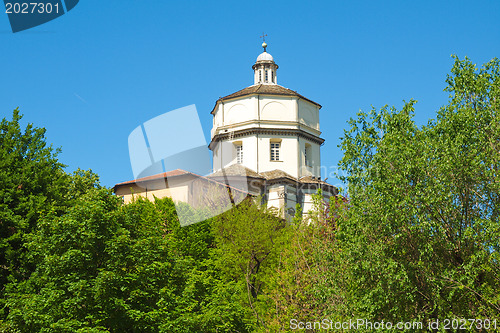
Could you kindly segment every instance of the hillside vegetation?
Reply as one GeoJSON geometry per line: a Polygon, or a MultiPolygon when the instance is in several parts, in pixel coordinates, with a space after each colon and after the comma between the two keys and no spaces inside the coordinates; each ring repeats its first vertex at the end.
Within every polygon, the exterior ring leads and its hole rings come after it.
{"type": "MultiPolygon", "coordinates": [[[[425,126],[417,126],[413,119],[415,101],[411,100],[400,110],[388,107],[359,114],[350,121],[341,142],[344,155],[340,163],[346,188],[342,195],[325,204],[321,195],[315,196],[315,212],[304,221],[299,210],[292,223],[287,223],[250,199],[219,216],[185,227],[179,225],[174,204],[168,197],[152,202],[140,199],[126,205],[107,188],[100,185],[98,176],[89,170],[67,173],[53,148],[46,143],[45,130],[31,126],[20,128],[20,111],[16,109],[10,120],[3,118],[0,128],[0,332],[259,332],[324,331],[338,323],[361,319],[372,322],[420,321],[425,332],[435,319],[479,319],[463,331],[486,331],[486,322],[500,326],[500,64],[496,58],[478,68],[468,59],[456,59],[447,81],[450,99],[425,126]]],[[[185,207],[195,219],[201,213],[185,207]]],[[[363,325],[358,331],[372,331],[363,325]]]]}

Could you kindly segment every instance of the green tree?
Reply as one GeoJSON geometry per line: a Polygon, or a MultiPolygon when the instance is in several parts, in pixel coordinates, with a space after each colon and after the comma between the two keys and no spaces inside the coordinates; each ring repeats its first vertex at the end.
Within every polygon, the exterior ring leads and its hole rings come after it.
{"type": "Polygon", "coordinates": [[[67,185],[67,192],[65,196],[65,200],[68,207],[72,205],[74,200],[85,194],[90,190],[95,189],[100,189],[104,188],[100,184],[99,176],[91,170],[83,170],[78,168],[67,180],[66,187],[67,185]]]}
{"type": "Polygon", "coordinates": [[[267,331],[278,332],[286,332],[290,331],[292,319],[304,322],[315,320],[329,319],[333,321],[341,319],[336,310],[342,300],[339,296],[344,272],[338,267],[335,258],[337,248],[335,238],[338,220],[346,211],[346,200],[340,196],[331,198],[329,202],[325,202],[322,194],[319,190],[318,193],[313,195],[313,209],[306,215],[302,215],[300,205],[295,209],[297,213],[287,231],[285,245],[279,248],[278,261],[266,287],[265,294],[271,301],[272,306],[268,307],[265,318],[267,326],[267,331]]]}
{"type": "Polygon", "coordinates": [[[500,68],[498,59],[494,59],[478,69],[469,59],[456,59],[447,81],[451,99],[448,105],[440,109],[435,120],[430,120],[426,126],[418,127],[413,120],[415,100],[409,101],[400,112],[386,107],[379,111],[373,110],[368,114],[360,112],[357,119],[349,121],[351,129],[346,131],[341,146],[345,154],[339,166],[348,174],[343,180],[348,184],[349,206],[344,217],[339,219],[335,245],[337,249],[332,266],[343,270],[344,279],[334,281],[331,287],[341,291],[343,300],[337,311],[347,317],[354,316],[376,320],[399,320],[441,318],[497,318],[500,314],[500,227],[499,220],[500,198],[500,103],[500,68]]]}
{"type": "Polygon", "coordinates": [[[265,293],[268,284],[275,271],[278,261],[280,250],[284,245],[288,229],[285,221],[277,216],[275,211],[269,211],[266,207],[255,204],[253,200],[247,199],[237,206],[214,219],[213,224],[216,247],[213,252],[215,265],[221,272],[220,286],[219,291],[227,294],[227,289],[232,290],[235,295],[228,300],[222,302],[221,306],[242,312],[232,317],[243,319],[244,327],[237,327],[238,331],[250,331],[258,327],[266,328],[266,323],[263,316],[269,309],[271,300],[265,293]]]}
{"type": "Polygon", "coordinates": [[[37,232],[28,236],[27,246],[31,261],[36,263],[36,269],[29,279],[10,285],[7,301],[10,310],[8,318],[12,331],[33,332],[70,332],[85,327],[104,327],[100,325],[102,318],[99,314],[102,309],[92,290],[97,287],[95,281],[98,274],[106,265],[108,258],[105,251],[107,243],[117,232],[118,222],[117,213],[119,200],[104,189],[97,192],[90,192],[82,197],[64,216],[48,216],[39,222],[37,232]]]}
{"type": "Polygon", "coordinates": [[[26,240],[37,227],[39,220],[49,215],[58,216],[63,214],[78,197],[90,189],[100,187],[98,176],[90,171],[76,170],[72,176],[64,172],[64,165],[58,161],[57,156],[60,150],[55,150],[47,144],[45,137],[45,129],[35,127],[29,123],[23,131],[20,122],[22,117],[18,109],[14,109],[12,120],[3,119],[0,123],[0,306],[1,310],[0,317],[4,318],[8,313],[9,309],[5,305],[4,293],[8,284],[26,280],[36,268],[34,262],[30,260],[30,255],[26,250],[26,240]]]}
{"type": "Polygon", "coordinates": [[[141,199],[127,205],[99,184],[99,178],[95,173],[78,169],[71,175],[64,172],[64,166],[56,160],[57,152],[47,145],[44,136],[45,130],[29,126],[22,132],[19,123],[21,117],[16,109],[12,121],[2,120],[0,154],[4,157],[0,177],[2,203],[0,209],[2,244],[0,255],[3,265],[2,305],[5,319],[0,326],[0,330],[13,332],[246,332],[266,325],[265,315],[272,303],[266,290],[278,261],[277,256],[285,241],[286,223],[265,209],[247,201],[216,218],[184,227],[180,227],[176,212],[180,209],[195,221],[203,220],[203,212],[193,210],[187,205],[174,205],[170,199],[158,199],[153,202],[141,199]]]}
{"type": "Polygon", "coordinates": [[[21,116],[18,109],[14,109],[12,120],[3,119],[0,123],[0,291],[2,293],[8,281],[24,279],[31,273],[32,268],[24,259],[24,251],[23,247],[25,235],[30,233],[36,226],[38,219],[52,210],[62,212],[65,201],[67,176],[63,170],[64,166],[57,160],[58,151],[47,145],[45,137],[45,129],[37,128],[30,123],[23,132],[20,124],[21,116]]]}
{"type": "MultiPolygon", "coordinates": [[[[214,246],[209,221],[198,223],[184,228],[180,227],[174,204],[169,198],[158,199],[153,202],[139,198],[132,203],[125,205],[107,189],[91,189],[75,199],[72,207],[62,216],[47,216],[40,221],[37,231],[28,237],[26,246],[36,269],[27,280],[9,285],[6,302],[10,310],[4,330],[16,332],[215,332],[217,327],[231,323],[222,323],[221,318],[209,318],[211,294],[215,288],[211,284],[217,280],[217,273],[210,258],[210,249],[214,246]]],[[[198,212],[192,211],[193,219],[198,212]]]]}

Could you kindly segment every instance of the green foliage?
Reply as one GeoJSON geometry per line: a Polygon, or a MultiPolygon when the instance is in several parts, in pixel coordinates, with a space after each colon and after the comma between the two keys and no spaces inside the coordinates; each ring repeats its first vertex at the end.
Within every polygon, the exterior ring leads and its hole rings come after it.
{"type": "Polygon", "coordinates": [[[500,203],[500,115],[499,111],[500,91],[499,61],[495,59],[478,69],[468,59],[462,60],[456,58],[451,74],[447,79],[450,103],[437,113],[437,119],[420,128],[413,121],[414,101],[408,102],[401,111],[385,107],[380,111],[372,110],[369,114],[359,113],[357,119],[350,121],[351,128],[342,140],[342,148],[345,153],[340,165],[349,175],[343,179],[348,183],[350,202],[346,215],[338,221],[336,263],[345,273],[345,281],[335,281],[332,286],[342,286],[345,307],[340,310],[345,316],[387,320],[416,319],[427,321],[431,318],[497,318],[500,313],[499,215],[500,203]]]}
{"type": "Polygon", "coordinates": [[[0,271],[2,319],[0,330],[7,332],[285,332],[290,330],[290,320],[309,321],[327,318],[337,321],[362,318],[374,321],[423,320],[424,325],[434,318],[497,318],[500,314],[500,113],[500,65],[496,58],[479,69],[468,60],[457,59],[447,80],[450,102],[426,126],[418,127],[413,120],[415,101],[411,100],[400,110],[386,107],[366,113],[360,112],[342,139],[342,148],[345,153],[340,165],[346,173],[348,199],[336,197],[327,204],[320,193],[313,196],[314,210],[303,217],[299,205],[290,225],[273,212],[249,199],[217,217],[189,225],[203,219],[204,213],[165,198],[151,202],[140,198],[126,205],[109,190],[100,186],[98,176],[90,170],[66,174],[57,159],[57,152],[46,144],[43,130],[30,125],[21,132],[19,111],[15,109],[12,121],[3,120],[0,125],[0,271]],[[177,215],[178,210],[193,219],[181,228],[177,215]]]}
{"type": "Polygon", "coordinates": [[[17,108],[13,113],[12,120],[3,119],[0,123],[0,291],[5,285],[11,279],[22,279],[30,273],[30,268],[22,263],[24,235],[30,232],[36,225],[38,219],[51,210],[61,210],[60,206],[64,205],[64,183],[67,179],[63,169],[64,165],[59,162],[56,157],[58,152],[47,146],[45,139],[45,130],[33,127],[30,123],[23,132],[20,125],[21,116],[17,108]]]}
{"type": "Polygon", "coordinates": [[[106,244],[116,231],[117,223],[116,213],[119,201],[104,190],[88,193],[66,214],[61,217],[48,218],[39,223],[39,229],[30,238],[27,247],[32,258],[37,264],[37,268],[28,280],[11,287],[7,304],[10,310],[8,318],[16,329],[23,332],[75,331],[85,326],[84,322],[94,322],[98,327],[101,320],[97,314],[100,308],[93,291],[97,274],[108,259],[105,254],[106,244]]]}
{"type": "Polygon", "coordinates": [[[98,177],[90,171],[77,171],[72,176],[64,172],[64,165],[57,160],[58,151],[47,145],[45,137],[45,129],[37,128],[30,124],[23,131],[20,124],[21,116],[19,110],[15,109],[11,120],[3,119],[0,123],[0,305],[2,318],[7,315],[9,309],[5,305],[5,290],[9,282],[15,283],[26,280],[35,269],[36,263],[31,260],[32,254],[26,251],[26,241],[37,227],[40,220],[48,216],[60,216],[68,209],[77,197],[81,195],[91,188],[99,187],[98,182],[98,177]]]}
{"type": "Polygon", "coordinates": [[[45,219],[27,245],[38,267],[28,280],[10,287],[8,302],[10,310],[8,318],[12,331],[33,332],[64,332],[85,331],[89,329],[113,332],[195,332],[201,330],[198,322],[191,315],[191,311],[200,311],[205,291],[201,261],[208,259],[207,252],[211,239],[207,223],[201,223],[191,228],[180,228],[171,199],[158,200],[154,203],[142,199],[123,207],[121,200],[105,189],[94,189],[80,197],[72,208],[64,216],[45,219]]]}
{"type": "Polygon", "coordinates": [[[312,247],[315,237],[314,228],[303,224],[296,224],[289,227],[286,244],[282,248],[279,254],[274,272],[270,275],[266,290],[266,295],[269,299],[270,306],[268,306],[264,319],[266,327],[258,331],[266,332],[268,331],[279,332],[288,331],[290,319],[295,319],[305,321],[311,318],[318,318],[317,315],[321,315],[317,301],[314,296],[314,284],[320,276],[312,256],[312,247]]]}
{"type": "Polygon", "coordinates": [[[92,189],[99,189],[103,188],[100,184],[99,180],[99,176],[90,170],[84,170],[78,169],[69,177],[68,181],[66,197],[67,202],[71,205],[73,200],[78,198],[86,193],[92,189]]]}
{"type": "Polygon", "coordinates": [[[220,269],[222,275],[220,283],[223,284],[223,289],[230,288],[236,292],[237,300],[230,299],[223,303],[223,307],[229,307],[228,301],[237,301],[240,306],[234,309],[243,312],[237,315],[244,319],[245,326],[237,327],[238,331],[250,331],[250,327],[260,327],[266,329],[266,323],[262,318],[269,310],[270,300],[265,293],[270,279],[274,274],[279,254],[285,243],[288,229],[285,221],[263,206],[256,205],[253,200],[246,200],[236,207],[217,217],[213,223],[214,233],[217,246],[214,250],[215,266],[220,269]]]}

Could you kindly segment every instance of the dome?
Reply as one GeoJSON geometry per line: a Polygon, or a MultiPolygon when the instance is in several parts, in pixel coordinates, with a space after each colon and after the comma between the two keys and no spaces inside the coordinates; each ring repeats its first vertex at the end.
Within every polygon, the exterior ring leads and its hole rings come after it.
{"type": "Polygon", "coordinates": [[[258,62],[261,61],[274,61],[273,56],[268,53],[264,51],[264,52],[259,55],[256,61],[258,62]]]}

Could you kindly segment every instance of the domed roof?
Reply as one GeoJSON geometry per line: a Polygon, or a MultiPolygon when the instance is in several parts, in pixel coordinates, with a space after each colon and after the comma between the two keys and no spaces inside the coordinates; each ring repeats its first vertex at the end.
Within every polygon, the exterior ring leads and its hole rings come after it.
{"type": "Polygon", "coordinates": [[[265,51],[259,55],[256,61],[258,62],[261,61],[274,61],[274,60],[271,54],[270,54],[265,51]]]}

